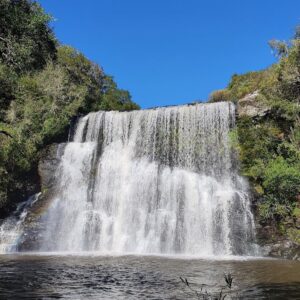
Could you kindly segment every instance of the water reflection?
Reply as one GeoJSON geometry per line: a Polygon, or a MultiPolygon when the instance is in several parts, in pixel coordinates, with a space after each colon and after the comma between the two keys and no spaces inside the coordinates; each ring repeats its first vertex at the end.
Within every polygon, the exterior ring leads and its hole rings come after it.
{"type": "Polygon", "coordinates": [[[164,257],[138,256],[105,257],[97,256],[50,256],[12,255],[0,257],[0,299],[148,299],[186,299],[183,286],[178,276],[187,277],[194,287],[198,288],[204,283],[208,292],[217,292],[224,283],[223,272],[231,272],[234,277],[234,294],[239,293],[238,299],[300,299],[300,262],[277,260],[216,261],[189,259],[172,259],[164,257]]]}

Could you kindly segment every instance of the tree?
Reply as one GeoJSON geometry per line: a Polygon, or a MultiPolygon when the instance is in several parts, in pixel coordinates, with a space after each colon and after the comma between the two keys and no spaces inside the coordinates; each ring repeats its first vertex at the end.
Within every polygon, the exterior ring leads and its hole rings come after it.
{"type": "Polygon", "coordinates": [[[45,65],[47,60],[55,58],[56,54],[56,41],[49,25],[51,17],[43,11],[39,4],[34,1],[20,0],[0,0],[0,61],[18,72],[23,72],[41,68],[45,65]]]}

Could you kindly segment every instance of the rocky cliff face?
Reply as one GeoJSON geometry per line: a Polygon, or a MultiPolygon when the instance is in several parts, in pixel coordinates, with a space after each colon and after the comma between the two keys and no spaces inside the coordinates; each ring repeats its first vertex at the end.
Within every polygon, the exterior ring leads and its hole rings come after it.
{"type": "Polygon", "coordinates": [[[55,177],[56,171],[58,167],[65,149],[66,143],[62,143],[60,144],[53,144],[48,147],[43,151],[41,160],[40,160],[38,168],[38,172],[40,177],[41,183],[41,187],[42,191],[48,190],[52,188],[54,186],[56,178],[55,177]]]}
{"type": "MultiPolygon", "coordinates": [[[[300,245],[296,243],[277,229],[278,225],[274,222],[261,222],[257,211],[256,205],[260,200],[260,195],[254,190],[252,191],[253,199],[253,208],[255,212],[257,238],[257,242],[261,247],[263,255],[267,256],[290,259],[296,260],[300,260],[300,245]]],[[[255,122],[267,117],[271,110],[270,106],[269,106],[261,100],[259,92],[255,91],[254,93],[249,94],[237,101],[237,118],[241,118],[246,117],[251,118],[255,122]]],[[[300,225],[300,220],[298,220],[298,221],[300,225]]]]}
{"type": "Polygon", "coordinates": [[[54,187],[56,180],[56,176],[61,159],[66,145],[64,142],[60,144],[53,144],[49,146],[43,151],[41,159],[38,168],[38,172],[40,177],[41,193],[38,200],[34,204],[30,210],[30,213],[26,219],[24,225],[24,229],[18,245],[18,251],[33,251],[38,249],[40,237],[40,233],[42,230],[43,222],[41,222],[44,213],[49,205],[52,198],[55,192],[54,187]]]}
{"type": "Polygon", "coordinates": [[[238,101],[237,104],[237,113],[239,117],[243,117],[246,116],[252,118],[257,118],[266,116],[269,111],[270,111],[270,107],[261,101],[259,101],[259,99],[260,95],[258,91],[254,91],[256,92],[247,95],[243,98],[238,101]]]}

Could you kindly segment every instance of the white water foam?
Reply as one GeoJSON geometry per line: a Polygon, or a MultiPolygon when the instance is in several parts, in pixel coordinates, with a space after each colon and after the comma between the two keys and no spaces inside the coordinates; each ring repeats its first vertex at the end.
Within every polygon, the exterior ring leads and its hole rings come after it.
{"type": "Polygon", "coordinates": [[[69,252],[81,252],[85,251],[105,253],[170,254],[196,255],[205,257],[239,255],[254,255],[254,225],[245,181],[237,174],[236,159],[230,146],[229,133],[234,126],[235,112],[233,104],[225,103],[172,107],[132,112],[103,112],[91,113],[79,120],[73,142],[67,144],[57,175],[56,195],[45,217],[46,226],[40,251],[69,252]]]}
{"type": "Polygon", "coordinates": [[[38,201],[40,193],[32,196],[26,201],[19,204],[16,209],[12,214],[12,215],[3,221],[0,226],[0,253],[16,252],[19,239],[23,232],[23,226],[30,209],[35,202],[38,201]]]}

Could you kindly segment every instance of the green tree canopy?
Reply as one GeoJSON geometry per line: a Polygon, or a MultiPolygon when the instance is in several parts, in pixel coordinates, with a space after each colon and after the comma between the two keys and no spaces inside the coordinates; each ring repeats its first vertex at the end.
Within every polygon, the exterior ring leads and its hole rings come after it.
{"type": "Polygon", "coordinates": [[[37,2],[24,0],[0,0],[0,61],[14,69],[16,71],[21,72],[43,68],[47,60],[55,58],[56,52],[56,40],[52,31],[48,24],[51,18],[48,14],[46,14],[37,2]]]}

